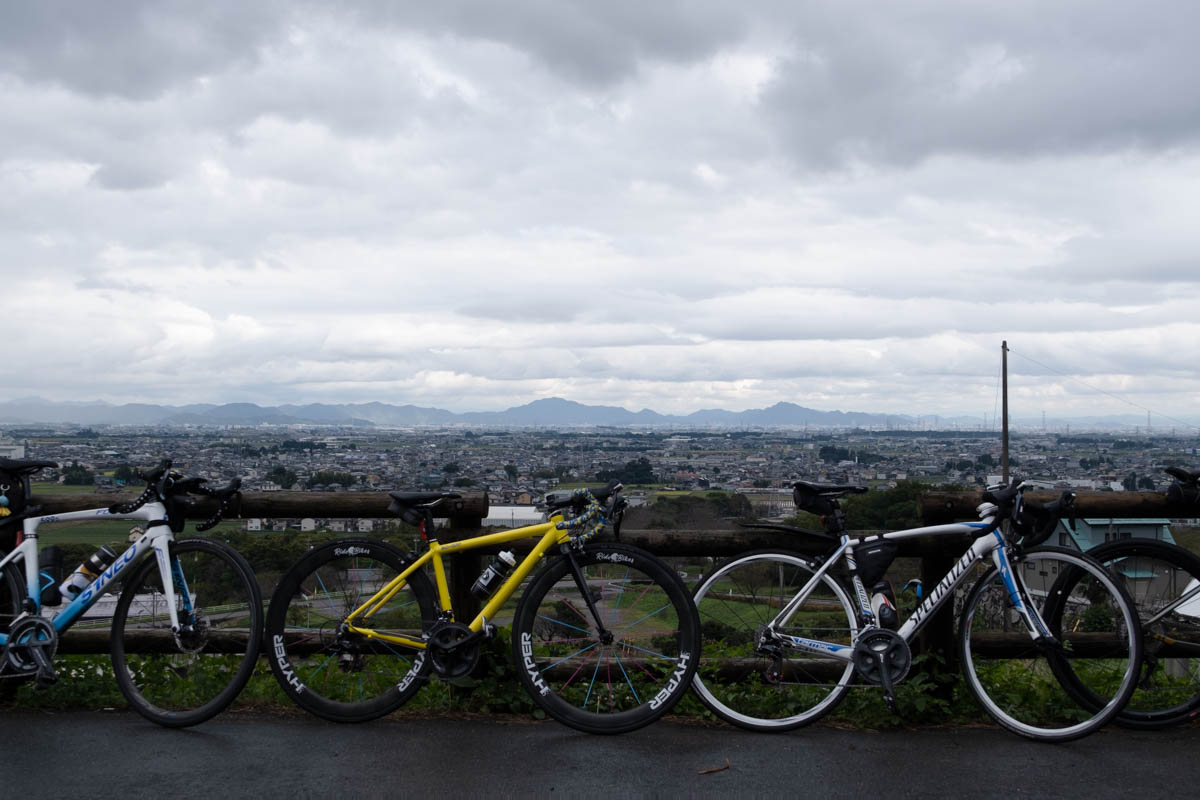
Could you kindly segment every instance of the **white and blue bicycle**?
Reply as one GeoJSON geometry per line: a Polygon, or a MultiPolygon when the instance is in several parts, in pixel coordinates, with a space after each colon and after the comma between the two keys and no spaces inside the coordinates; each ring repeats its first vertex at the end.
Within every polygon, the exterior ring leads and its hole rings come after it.
{"type": "Polygon", "coordinates": [[[879,687],[891,707],[895,688],[910,672],[913,639],[939,608],[951,601],[958,614],[958,655],[967,687],[990,715],[1011,731],[1037,740],[1066,741],[1092,733],[1120,711],[1135,689],[1142,653],[1142,637],[1137,612],[1125,589],[1095,560],[1073,550],[1038,546],[1068,512],[1072,494],[1043,507],[1022,501],[1023,484],[990,488],[978,509],[980,521],[915,528],[855,539],[847,534],[839,498],[866,488],[798,481],[793,484],[796,507],[823,516],[825,532],[775,525],[812,540],[824,540],[830,547],[821,558],[775,550],[748,553],[729,562],[701,581],[694,593],[703,635],[702,661],[692,685],[702,700],[718,717],[748,729],[770,731],[786,730],[810,723],[828,713],[855,686],[879,687]],[[970,547],[900,626],[891,585],[882,579],[902,540],[930,536],[969,537],[970,547]]]}
{"type": "Polygon", "coordinates": [[[4,528],[21,525],[20,535],[12,535],[12,550],[0,559],[0,686],[29,681],[45,686],[59,679],[53,661],[62,636],[69,628],[110,627],[109,646],[116,682],[133,709],[150,720],[170,728],[199,724],[222,710],[240,693],[256,664],[263,626],[262,596],[253,572],[242,556],[225,543],[209,538],[175,538],[183,528],[188,494],[208,495],[219,503],[215,516],[196,526],[201,531],[216,525],[238,493],[239,480],[220,490],[206,489],[202,478],[185,478],[170,469],[170,460],[143,474],[147,487],[137,500],[104,508],[41,516],[37,507],[29,505],[29,476],[54,462],[0,459],[5,515],[4,528]],[[119,520],[140,520],[127,550],[119,555],[105,547],[61,583],[39,564],[38,531],[40,525],[78,520],[119,520]],[[86,615],[106,593],[120,588],[113,608],[100,614],[86,615]]]}

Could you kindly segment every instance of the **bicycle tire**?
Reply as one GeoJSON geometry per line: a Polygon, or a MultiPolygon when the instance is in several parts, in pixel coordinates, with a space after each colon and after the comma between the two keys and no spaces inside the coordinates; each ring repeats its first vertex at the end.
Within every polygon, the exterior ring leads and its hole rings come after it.
{"type": "Polygon", "coordinates": [[[207,538],[183,538],[169,544],[171,568],[179,571],[173,582],[180,625],[188,625],[182,589],[185,585],[192,604],[193,630],[172,634],[157,559],[146,557],[124,584],[113,615],[110,648],[116,683],[134,711],[157,724],[175,728],[199,724],[224,710],[245,687],[257,663],[263,628],[262,595],[252,568],[236,550],[221,541],[207,538]]]}
{"type": "Polygon", "coordinates": [[[10,562],[0,569],[0,633],[7,634],[12,623],[22,612],[22,604],[26,594],[24,574],[14,563],[10,562]]]}
{"type": "MultiPolygon", "coordinates": [[[[7,634],[11,624],[21,612],[22,602],[25,595],[24,574],[11,562],[0,568],[0,633],[7,634]]],[[[0,656],[0,703],[6,703],[12,698],[22,681],[14,676],[6,676],[7,666],[4,659],[0,656]]]]}
{"type": "Polygon", "coordinates": [[[609,543],[587,545],[575,555],[604,628],[611,634],[611,639],[602,638],[565,555],[554,559],[535,577],[521,598],[513,622],[513,651],[518,675],[526,691],[549,716],[577,730],[601,734],[625,733],[652,723],[672,708],[689,688],[699,655],[699,623],[689,593],[676,572],[658,558],[639,548],[609,543]]]}
{"type": "Polygon", "coordinates": [[[1143,625],[1143,663],[1136,690],[1129,702],[1116,717],[1117,723],[1127,727],[1143,729],[1161,729],[1195,718],[1200,712],[1200,612],[1200,599],[1194,599],[1152,624],[1147,624],[1149,620],[1188,589],[1192,581],[1200,582],[1200,557],[1174,544],[1137,538],[1104,543],[1087,552],[1121,580],[1132,598],[1143,625]]]}
{"type": "Polygon", "coordinates": [[[1013,571],[1026,601],[1039,610],[1046,625],[1061,646],[1033,641],[1010,603],[1008,590],[995,567],[988,570],[969,591],[959,617],[959,651],[966,683],[978,702],[1002,726],[1025,737],[1041,741],[1070,741],[1090,734],[1114,718],[1133,693],[1140,665],[1142,644],[1139,621],[1127,592],[1095,561],[1082,553],[1057,547],[1041,547],[1012,558],[1013,571]],[[1101,702],[1084,704],[1074,684],[1086,685],[1101,702]],[[1067,595],[1063,590],[1074,587],[1077,592],[1067,595]]]}
{"type": "MultiPolygon", "coordinates": [[[[833,710],[849,690],[855,667],[850,661],[784,649],[769,651],[757,646],[757,635],[799,591],[820,567],[815,560],[796,553],[774,550],[746,553],[716,569],[697,585],[694,596],[701,622],[702,660],[692,686],[701,702],[722,720],[749,730],[775,732],[790,730],[809,724],[833,710]]],[[[858,632],[857,613],[849,591],[828,572],[780,633],[851,646],[858,632]]]]}
{"type": "MultiPolygon", "coordinates": [[[[432,665],[423,650],[409,650],[383,641],[337,631],[346,617],[411,563],[406,553],[382,541],[369,539],[342,539],[317,547],[298,561],[281,579],[268,607],[267,633],[270,667],[280,687],[295,704],[318,717],[341,723],[363,722],[391,713],[407,702],[426,681],[432,665]]],[[[404,587],[364,623],[379,631],[419,638],[437,619],[436,594],[427,576],[419,570],[410,575],[404,587]]]]}

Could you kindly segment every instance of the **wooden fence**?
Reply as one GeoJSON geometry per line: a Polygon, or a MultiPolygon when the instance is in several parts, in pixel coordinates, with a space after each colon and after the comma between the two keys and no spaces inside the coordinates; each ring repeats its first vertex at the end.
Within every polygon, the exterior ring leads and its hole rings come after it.
{"type": "MultiPolygon", "coordinates": [[[[758,548],[779,548],[816,554],[826,551],[828,544],[781,531],[737,527],[732,521],[727,528],[714,530],[623,528],[620,540],[665,557],[727,557],[758,548]]],[[[240,507],[242,518],[390,519],[386,510],[390,500],[385,492],[277,493],[245,493],[240,507]]],[[[1125,518],[1167,517],[1184,518],[1197,516],[1197,507],[1169,502],[1164,494],[1145,492],[1085,492],[1078,495],[1078,517],[1125,518]]],[[[914,539],[903,543],[899,556],[916,557],[921,561],[920,577],[927,587],[936,585],[969,543],[960,537],[942,536],[914,539]]],[[[443,542],[477,535],[488,512],[488,496],[484,493],[468,493],[444,506],[435,515],[450,522],[438,533],[443,542]]],[[[920,515],[926,526],[977,518],[978,490],[959,493],[929,492],[920,499],[920,515]]],[[[482,570],[485,551],[474,551],[450,557],[448,569],[453,602],[460,616],[470,619],[480,606],[468,589],[482,570]]],[[[96,507],[119,501],[119,495],[84,494],[33,498],[45,515],[96,507]]],[[[948,603],[927,625],[922,636],[921,646],[941,651],[951,658],[954,650],[952,605],[948,603]]],[[[60,652],[107,652],[107,630],[71,630],[62,640],[60,652]]],[[[188,519],[203,520],[215,513],[215,503],[203,497],[188,509],[188,519]]],[[[1057,499],[1058,492],[1027,492],[1026,497],[1036,503],[1057,499]]],[[[858,531],[852,533],[866,535],[874,531],[858,531]]]]}

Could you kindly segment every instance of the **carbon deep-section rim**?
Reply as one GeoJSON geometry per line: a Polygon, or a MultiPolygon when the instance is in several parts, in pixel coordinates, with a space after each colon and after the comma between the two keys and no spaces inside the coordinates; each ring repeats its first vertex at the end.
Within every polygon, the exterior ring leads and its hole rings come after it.
{"type": "Polygon", "coordinates": [[[1024,585],[1024,599],[1039,611],[1054,640],[1039,643],[1032,640],[1011,602],[1009,592],[995,567],[989,570],[968,592],[960,615],[959,647],[966,684],[978,701],[1002,726],[1029,738],[1044,741],[1066,741],[1086,736],[1110,721],[1126,703],[1135,688],[1141,657],[1140,625],[1128,595],[1097,562],[1083,554],[1062,548],[1041,547],[1012,558],[1013,577],[1024,585]],[[1091,706],[1081,702],[1073,684],[1085,685],[1100,701],[1091,706]]]}
{"type": "MultiPolygon", "coordinates": [[[[701,701],[721,719],[744,728],[760,731],[785,731],[805,725],[829,713],[848,692],[854,670],[852,661],[786,647],[763,636],[766,627],[818,571],[817,563],[803,556],[778,550],[744,554],[716,570],[699,584],[694,595],[701,623],[702,659],[692,685],[701,701]]],[[[848,592],[834,577],[826,573],[785,624],[777,627],[778,633],[850,647],[857,634],[856,613],[848,592]]]]}
{"type": "Polygon", "coordinates": [[[143,716],[166,727],[187,727],[207,720],[228,706],[247,683],[256,665],[263,628],[262,596],[253,572],[243,557],[227,544],[209,538],[188,538],[172,542],[169,549],[177,611],[183,630],[173,634],[157,559],[145,558],[124,585],[113,615],[110,647],[116,682],[133,709],[143,716]]]}
{"type": "Polygon", "coordinates": [[[1143,627],[1143,662],[1136,689],[1130,700],[1115,718],[1118,724],[1132,728],[1159,729],[1183,722],[1194,717],[1200,708],[1200,594],[1176,604],[1186,593],[1200,587],[1200,557],[1176,545],[1166,542],[1133,538],[1105,543],[1089,550],[1088,554],[1104,565],[1130,593],[1143,627]]]}
{"type": "MultiPolygon", "coordinates": [[[[24,574],[11,562],[0,568],[0,633],[7,634],[12,623],[20,613],[25,593],[24,574]]],[[[2,655],[4,647],[0,647],[0,703],[7,702],[15,693],[21,681],[11,676],[5,677],[6,666],[2,655]]]]}
{"type": "MultiPolygon", "coordinates": [[[[431,665],[424,651],[342,630],[344,620],[407,567],[410,562],[404,552],[378,539],[342,539],[315,548],[298,561],[281,579],[270,603],[267,625],[268,660],[276,680],[293,702],[310,713],[332,721],[350,723],[371,720],[396,710],[414,695],[428,678],[431,665]]],[[[435,592],[427,576],[419,570],[369,616],[361,618],[359,626],[384,634],[419,639],[436,618],[435,592]]]]}
{"type": "Polygon", "coordinates": [[[608,636],[602,636],[565,555],[554,559],[533,579],[521,598],[513,624],[513,646],[518,675],[527,691],[548,715],[573,728],[591,733],[627,733],[659,719],[686,693],[695,670],[699,652],[698,620],[689,593],[677,573],[661,560],[637,547],[614,544],[589,544],[575,554],[593,604],[608,636]]]}
{"type": "MultiPolygon", "coordinates": [[[[0,633],[7,634],[11,624],[22,612],[22,602],[25,596],[24,574],[11,561],[0,570],[0,633]]],[[[1,550],[0,555],[6,555],[1,550]]]]}

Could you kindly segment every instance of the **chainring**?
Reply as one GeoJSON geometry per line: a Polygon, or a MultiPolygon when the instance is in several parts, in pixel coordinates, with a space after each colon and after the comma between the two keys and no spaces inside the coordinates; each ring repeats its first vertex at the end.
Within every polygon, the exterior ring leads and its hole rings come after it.
{"type": "Polygon", "coordinates": [[[895,632],[887,629],[878,628],[867,631],[859,638],[854,647],[853,657],[856,670],[863,679],[875,685],[883,685],[885,669],[891,685],[901,682],[907,675],[912,663],[912,654],[907,642],[895,632]]]}
{"type": "Polygon", "coordinates": [[[17,673],[34,673],[37,669],[37,662],[31,652],[32,648],[42,649],[48,662],[56,654],[58,643],[58,633],[49,621],[39,616],[26,616],[13,623],[10,627],[8,640],[3,651],[1,662],[7,670],[17,673]]]}
{"type": "Polygon", "coordinates": [[[481,650],[479,640],[467,642],[475,634],[468,626],[458,622],[442,621],[435,624],[429,632],[427,643],[427,652],[434,670],[443,678],[460,678],[469,675],[479,661],[481,650]]]}

